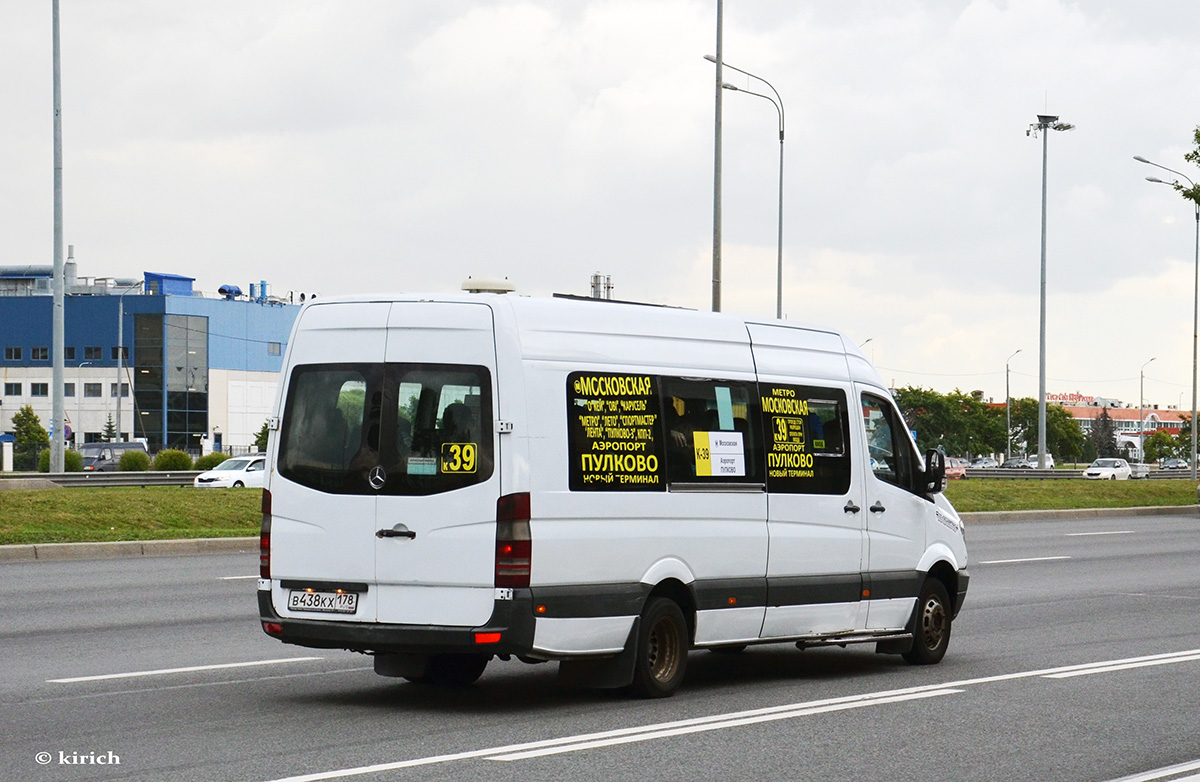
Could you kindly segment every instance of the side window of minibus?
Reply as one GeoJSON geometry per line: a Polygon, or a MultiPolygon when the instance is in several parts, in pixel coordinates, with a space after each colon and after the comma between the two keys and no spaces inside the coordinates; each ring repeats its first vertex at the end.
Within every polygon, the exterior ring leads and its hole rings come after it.
{"type": "Polygon", "coordinates": [[[879,479],[907,490],[913,490],[916,465],[915,452],[905,424],[891,404],[873,394],[862,394],[862,408],[872,473],[879,479]]]}
{"type": "Polygon", "coordinates": [[[763,482],[762,449],[759,422],[761,417],[755,389],[752,385],[735,381],[663,378],[661,395],[669,482],[763,482]]]}
{"type": "Polygon", "coordinates": [[[760,382],[759,389],[762,413],[768,491],[774,493],[842,495],[849,491],[851,480],[851,446],[846,434],[850,430],[845,391],[835,388],[767,382],[760,382]]]}

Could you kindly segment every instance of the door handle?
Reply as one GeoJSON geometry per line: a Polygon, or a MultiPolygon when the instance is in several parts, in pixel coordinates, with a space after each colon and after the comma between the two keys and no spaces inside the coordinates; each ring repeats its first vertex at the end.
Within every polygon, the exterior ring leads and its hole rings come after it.
{"type": "Polygon", "coordinates": [[[844,512],[853,514],[857,514],[861,509],[850,499],[844,507],[844,512]]]}
{"type": "Polygon", "coordinates": [[[377,538],[391,538],[402,537],[410,539],[415,539],[417,532],[405,529],[381,529],[376,532],[377,538]]]}
{"type": "Polygon", "coordinates": [[[883,513],[886,509],[878,499],[870,508],[871,513],[883,513]]]}

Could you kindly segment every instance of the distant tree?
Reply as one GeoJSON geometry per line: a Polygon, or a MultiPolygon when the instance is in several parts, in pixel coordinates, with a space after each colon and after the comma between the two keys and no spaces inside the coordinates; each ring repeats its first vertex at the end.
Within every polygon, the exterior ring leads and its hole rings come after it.
{"type": "Polygon", "coordinates": [[[1191,416],[1190,412],[1181,412],[1180,415],[1183,423],[1181,428],[1176,435],[1176,451],[1174,455],[1179,458],[1188,459],[1190,464],[1191,454],[1191,416]]]}
{"type": "MultiPolygon", "coordinates": [[[[1075,461],[1084,455],[1085,437],[1077,420],[1062,405],[1048,404],[1046,410],[1046,439],[1048,452],[1055,456],[1056,462],[1075,461]]],[[[1028,454],[1036,454],[1038,447],[1038,401],[1030,397],[1010,400],[1010,410],[1012,422],[1014,443],[1024,443],[1028,454]]],[[[998,415],[1003,418],[1004,410],[999,408],[998,415]]]]}
{"type": "Polygon", "coordinates": [[[987,405],[972,395],[957,390],[947,395],[928,389],[910,387],[895,391],[895,397],[908,426],[917,433],[917,441],[921,450],[938,449],[950,455],[990,452],[1002,449],[1004,438],[1003,422],[995,417],[987,405]]]}
{"type": "Polygon", "coordinates": [[[1144,446],[1145,458],[1146,462],[1156,462],[1176,456],[1178,452],[1178,439],[1164,430],[1159,429],[1145,439],[1144,446]]]}
{"type": "Polygon", "coordinates": [[[103,439],[108,442],[113,442],[117,440],[117,435],[115,425],[111,414],[109,414],[102,432],[103,439]]]}
{"type": "MultiPolygon", "coordinates": [[[[1173,183],[1174,188],[1187,200],[1193,201],[1200,207],[1200,184],[1192,186],[1185,186],[1176,179],[1173,183]]],[[[1194,148],[1183,156],[1185,160],[1200,167],[1200,125],[1193,130],[1193,140],[1194,148]]]]}
{"type": "Polygon", "coordinates": [[[269,431],[268,421],[265,421],[255,437],[254,444],[256,451],[262,453],[266,451],[268,445],[269,431]]]}
{"type": "Polygon", "coordinates": [[[1106,408],[1101,411],[1101,415],[1094,420],[1091,433],[1091,440],[1098,458],[1108,458],[1117,457],[1120,452],[1117,444],[1116,433],[1116,425],[1109,416],[1106,408]]]}
{"type": "Polygon", "coordinates": [[[13,416],[12,420],[14,439],[14,468],[19,471],[36,469],[39,451],[49,446],[49,435],[31,406],[27,404],[21,407],[13,416]]]}

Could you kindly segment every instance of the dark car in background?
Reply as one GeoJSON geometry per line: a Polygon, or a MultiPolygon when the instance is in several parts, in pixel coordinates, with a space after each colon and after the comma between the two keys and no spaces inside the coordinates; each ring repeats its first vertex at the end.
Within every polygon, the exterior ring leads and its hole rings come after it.
{"type": "Polygon", "coordinates": [[[134,442],[100,443],[87,443],[79,446],[78,450],[83,460],[83,471],[117,471],[122,454],[130,450],[139,450],[148,454],[146,444],[134,441],[134,442]]]}

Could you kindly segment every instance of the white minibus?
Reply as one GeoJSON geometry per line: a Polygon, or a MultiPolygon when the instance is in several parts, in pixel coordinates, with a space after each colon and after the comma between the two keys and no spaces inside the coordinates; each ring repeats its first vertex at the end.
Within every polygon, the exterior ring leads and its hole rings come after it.
{"type": "Polygon", "coordinates": [[[833,330],[664,307],[569,297],[540,298],[487,292],[321,298],[302,307],[288,344],[271,433],[263,505],[259,607],[263,631],[284,643],[369,653],[378,674],[440,684],[471,684],[493,658],[558,662],[560,679],[585,686],[622,687],[646,697],[669,696],[681,685],[690,649],[737,651],[754,644],[789,642],[799,647],[868,643],[920,665],[940,662],[969,583],[963,523],[944,496],[944,458],[936,450],[921,456],[882,379],[852,342],[833,330]]]}

